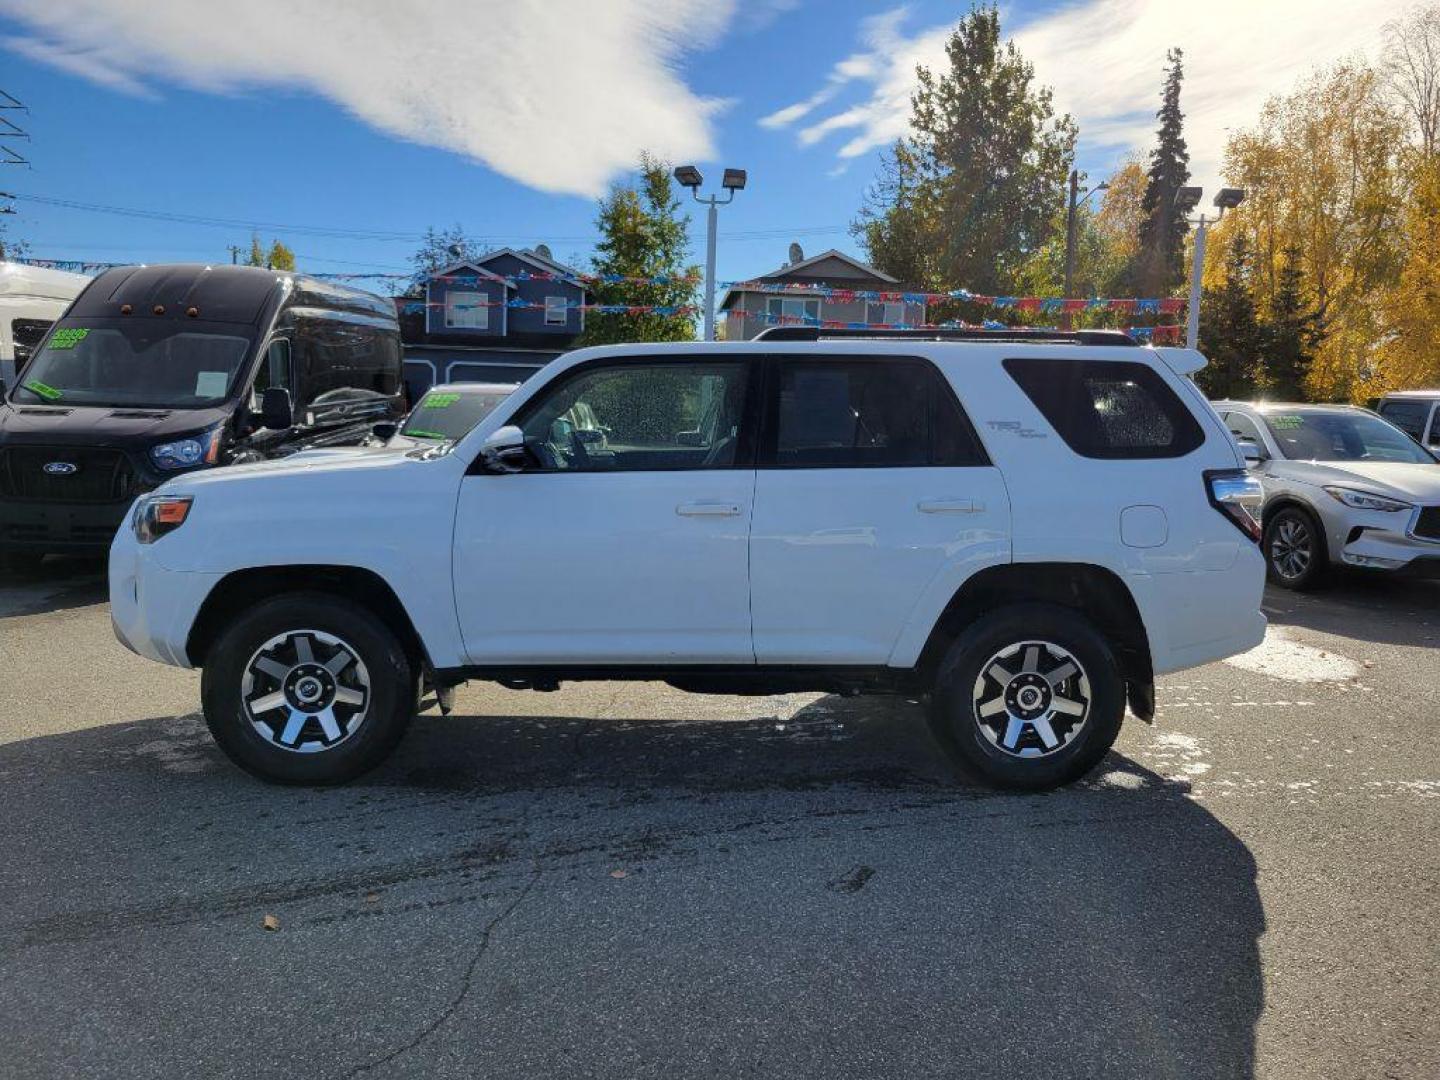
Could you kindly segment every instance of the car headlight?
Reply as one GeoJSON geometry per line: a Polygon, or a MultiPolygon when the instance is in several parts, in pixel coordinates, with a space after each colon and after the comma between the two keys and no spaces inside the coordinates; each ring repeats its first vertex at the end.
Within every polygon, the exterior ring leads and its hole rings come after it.
{"type": "Polygon", "coordinates": [[[195,436],[160,444],[150,449],[150,456],[153,463],[162,470],[173,470],[191,467],[202,464],[216,464],[221,441],[222,427],[219,426],[195,436]]]}
{"type": "Polygon", "coordinates": [[[1352,509],[1388,512],[1396,512],[1413,509],[1412,504],[1384,496],[1360,490],[1342,487],[1328,486],[1323,489],[1333,497],[1352,509]]]}
{"type": "Polygon", "coordinates": [[[187,520],[193,501],[193,496],[172,496],[153,494],[144,496],[137,501],[132,521],[132,528],[138,541],[143,544],[152,543],[160,537],[180,527],[187,520]]]}

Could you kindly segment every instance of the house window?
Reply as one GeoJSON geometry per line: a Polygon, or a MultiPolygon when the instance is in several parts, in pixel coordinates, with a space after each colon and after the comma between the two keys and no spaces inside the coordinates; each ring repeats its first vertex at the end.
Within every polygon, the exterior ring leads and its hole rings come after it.
{"type": "Polygon", "coordinates": [[[901,303],[888,303],[872,302],[866,304],[866,314],[865,321],[869,324],[880,324],[893,325],[905,323],[905,305],[901,303]]]}
{"type": "Polygon", "coordinates": [[[445,322],[446,328],[488,329],[489,308],[486,294],[477,292],[451,291],[446,294],[445,322]]]}
{"type": "Polygon", "coordinates": [[[568,307],[566,297],[562,296],[546,296],[545,301],[545,325],[566,325],[568,318],[568,307]]]}
{"type": "Polygon", "coordinates": [[[767,300],[767,313],[786,322],[797,322],[818,323],[820,319],[820,301],[816,299],[807,299],[772,297],[767,300]]]}

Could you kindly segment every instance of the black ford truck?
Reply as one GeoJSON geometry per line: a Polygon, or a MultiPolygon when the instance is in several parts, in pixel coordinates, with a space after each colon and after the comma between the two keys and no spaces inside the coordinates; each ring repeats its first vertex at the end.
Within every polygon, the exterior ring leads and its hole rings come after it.
{"type": "Polygon", "coordinates": [[[110,269],[93,280],[54,325],[0,402],[0,563],[16,571],[50,553],[103,554],[134,498],[180,472],[283,456],[302,449],[359,443],[375,425],[404,415],[401,348],[394,304],[373,294],[285,272],[228,265],[174,264],[110,269]]]}

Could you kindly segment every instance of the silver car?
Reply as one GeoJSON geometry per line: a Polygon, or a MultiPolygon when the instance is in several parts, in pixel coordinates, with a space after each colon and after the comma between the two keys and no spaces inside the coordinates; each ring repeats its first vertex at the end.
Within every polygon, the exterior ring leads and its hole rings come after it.
{"type": "Polygon", "coordinates": [[[1263,548],[1271,581],[1283,587],[1302,590],[1320,585],[1333,564],[1440,578],[1440,461],[1403,431],[1367,410],[1346,406],[1221,401],[1213,403],[1262,483],[1265,494],[1263,548]]]}

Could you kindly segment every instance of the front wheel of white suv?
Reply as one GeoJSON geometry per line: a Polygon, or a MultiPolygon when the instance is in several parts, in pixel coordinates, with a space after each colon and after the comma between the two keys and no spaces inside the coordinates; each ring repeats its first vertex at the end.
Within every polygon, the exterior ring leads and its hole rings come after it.
{"type": "Polygon", "coordinates": [[[211,647],[202,673],[202,701],[208,727],[220,747],[239,767],[268,782],[287,784],[332,784],[347,781],[381,763],[397,745],[413,716],[416,700],[416,676],[401,644],[387,626],[365,607],[322,593],[295,593],[268,599],[240,616],[211,647]]]}
{"type": "Polygon", "coordinates": [[[1125,709],[1125,684],[1110,646],[1083,616],[1063,607],[1041,604],[1024,604],[1001,609],[977,621],[957,638],[941,663],[931,702],[931,730],[950,756],[996,786],[1027,790],[1046,790],[1080,778],[1100,762],[1117,737],[1125,709]]]}

